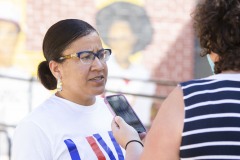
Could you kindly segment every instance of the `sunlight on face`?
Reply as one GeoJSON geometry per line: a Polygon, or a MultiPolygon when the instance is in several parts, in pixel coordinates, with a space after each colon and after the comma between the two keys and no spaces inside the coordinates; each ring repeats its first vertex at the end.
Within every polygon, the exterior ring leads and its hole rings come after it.
{"type": "MultiPolygon", "coordinates": [[[[74,58],[65,60],[65,61],[62,65],[62,72],[61,72],[63,87],[63,92],[67,92],[73,96],[80,97],[80,96],[84,97],[88,96],[89,97],[98,95],[103,93],[107,79],[107,72],[108,72],[106,63],[100,62],[98,58],[95,57],[95,59],[92,64],[83,64],[80,60],[79,58],[74,58]]],[[[86,36],[80,38],[76,40],[71,44],[70,45],[67,50],[65,50],[63,54],[66,55],[79,52],[82,51],[91,51],[95,52],[95,53],[101,49],[102,49],[102,44],[100,38],[98,34],[94,32],[86,36]]]]}

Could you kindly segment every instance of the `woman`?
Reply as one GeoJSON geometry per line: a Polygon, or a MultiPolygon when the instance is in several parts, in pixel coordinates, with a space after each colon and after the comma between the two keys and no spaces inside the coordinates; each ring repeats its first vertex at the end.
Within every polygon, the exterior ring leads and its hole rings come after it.
{"type": "Polygon", "coordinates": [[[143,148],[139,137],[135,130],[126,124],[122,118],[116,117],[112,124],[113,134],[121,146],[126,148],[126,159],[142,159],[146,160],[163,159],[167,159],[171,160],[178,159],[240,159],[240,96],[240,4],[240,0],[203,0],[198,4],[193,14],[194,24],[201,45],[203,49],[203,55],[207,55],[215,74],[209,77],[185,82],[176,87],[163,103],[158,113],[146,138],[145,143],[143,148]]]}
{"type": "Polygon", "coordinates": [[[112,135],[111,128],[111,124],[112,116],[102,98],[96,96],[104,92],[108,72],[106,62],[109,58],[111,54],[111,49],[103,49],[101,41],[98,32],[90,25],[82,20],[72,19],[67,19],[58,22],[49,28],[43,40],[43,52],[46,60],[40,63],[38,69],[38,76],[41,82],[47,89],[52,90],[58,88],[58,91],[48,99],[39,107],[22,121],[16,129],[13,141],[12,160],[63,160],[104,159],[124,159],[123,153],[120,147],[116,142],[112,135]]]}

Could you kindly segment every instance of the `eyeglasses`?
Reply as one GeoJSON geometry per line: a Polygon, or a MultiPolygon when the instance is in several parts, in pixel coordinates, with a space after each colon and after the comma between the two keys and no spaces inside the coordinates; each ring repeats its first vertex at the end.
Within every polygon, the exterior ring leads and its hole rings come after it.
{"type": "Polygon", "coordinates": [[[82,63],[85,64],[91,64],[94,60],[96,56],[102,63],[105,63],[109,58],[111,54],[111,49],[102,49],[100,50],[96,53],[95,53],[91,51],[83,51],[76,53],[68,55],[63,56],[58,59],[61,60],[73,58],[79,58],[82,63]]]}

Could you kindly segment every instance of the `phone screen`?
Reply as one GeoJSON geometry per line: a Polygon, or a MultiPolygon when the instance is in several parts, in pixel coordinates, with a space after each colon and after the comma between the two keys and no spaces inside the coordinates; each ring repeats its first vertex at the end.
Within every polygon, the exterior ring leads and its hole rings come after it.
{"type": "Polygon", "coordinates": [[[122,95],[115,95],[106,97],[106,98],[110,106],[115,113],[117,115],[123,118],[126,122],[127,123],[137,130],[139,133],[146,132],[146,130],[145,128],[136,114],[132,108],[129,104],[126,98],[122,95]]]}

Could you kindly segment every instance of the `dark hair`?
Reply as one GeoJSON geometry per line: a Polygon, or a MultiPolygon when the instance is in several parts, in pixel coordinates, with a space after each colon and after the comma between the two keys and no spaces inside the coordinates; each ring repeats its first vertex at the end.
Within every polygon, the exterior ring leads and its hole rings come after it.
{"type": "Polygon", "coordinates": [[[240,0],[205,0],[200,2],[193,13],[194,27],[198,37],[199,37],[201,47],[203,48],[201,56],[204,56],[212,51],[219,55],[219,61],[215,63],[215,73],[220,73],[227,70],[240,71],[240,0]]]}
{"type": "Polygon", "coordinates": [[[133,32],[136,36],[137,38],[137,42],[134,47],[133,49],[133,53],[134,53],[143,49],[151,42],[153,30],[148,16],[146,12],[143,7],[138,6],[131,3],[123,2],[115,2],[104,8],[100,10],[96,13],[96,22],[97,28],[101,34],[101,36],[106,44],[109,45],[109,42],[107,34],[112,24],[116,21],[127,21],[129,24],[133,32]]]}
{"type": "Polygon", "coordinates": [[[51,72],[49,67],[49,63],[52,59],[53,60],[60,63],[64,62],[60,60],[59,59],[64,51],[71,43],[77,39],[85,36],[88,35],[93,32],[97,32],[91,25],[84,21],[76,19],[65,19],[67,20],[62,20],[56,23],[49,28],[44,38],[43,43],[43,47],[42,45],[44,56],[46,60],[46,61],[41,62],[38,67],[38,76],[41,82],[47,89],[51,90],[56,89],[57,84],[57,80],[56,79],[51,72]]]}

